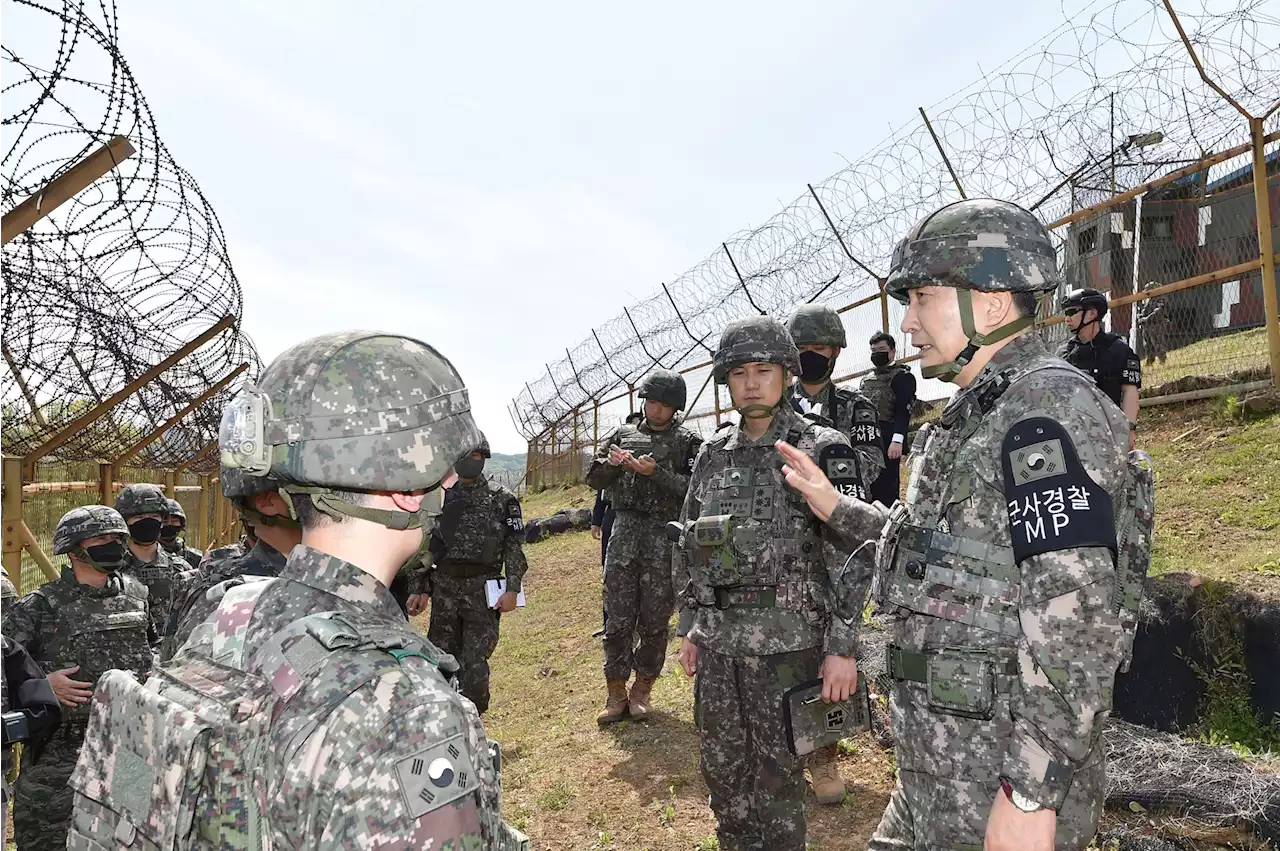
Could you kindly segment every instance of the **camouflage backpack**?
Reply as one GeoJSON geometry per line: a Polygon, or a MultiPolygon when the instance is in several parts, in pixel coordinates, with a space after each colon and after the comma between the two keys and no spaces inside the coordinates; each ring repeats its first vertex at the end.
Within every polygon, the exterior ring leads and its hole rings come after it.
{"type": "MultiPolygon", "coordinates": [[[[120,670],[104,675],[95,691],[88,734],[69,785],[76,795],[67,848],[91,851],[120,846],[153,851],[230,848],[271,849],[269,765],[284,760],[351,694],[401,664],[429,664],[446,676],[457,669],[451,657],[433,658],[428,643],[405,646],[404,634],[347,612],[308,615],[275,634],[250,658],[246,658],[246,625],[261,594],[277,579],[257,579],[229,587],[216,615],[196,631],[176,659],[158,668],[145,685],[120,670]],[[272,722],[286,705],[305,701],[305,712],[290,712],[289,745],[280,753],[272,722]],[[307,689],[307,684],[335,664],[343,665],[342,689],[307,689]]],[[[435,790],[439,805],[498,787],[496,755],[477,755],[476,778],[463,771],[450,772],[451,788],[435,790]]],[[[490,847],[528,849],[527,840],[499,822],[490,847]]],[[[440,758],[453,756],[441,747],[440,758]]]]}

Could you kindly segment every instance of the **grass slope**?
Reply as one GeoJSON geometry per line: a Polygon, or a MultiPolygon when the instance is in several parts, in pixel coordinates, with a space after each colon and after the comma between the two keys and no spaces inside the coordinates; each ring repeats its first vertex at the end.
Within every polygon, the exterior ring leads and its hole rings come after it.
{"type": "Polygon", "coordinates": [[[1265,328],[1256,328],[1201,340],[1168,352],[1165,363],[1153,362],[1143,366],[1143,387],[1154,387],[1192,375],[1224,375],[1234,372],[1268,367],[1268,353],[1265,328]]]}
{"type": "Polygon", "coordinates": [[[1152,572],[1188,571],[1257,588],[1250,577],[1259,573],[1280,573],[1280,413],[1243,423],[1226,413],[1227,400],[1213,400],[1193,405],[1156,407],[1143,410],[1139,444],[1151,454],[1157,470],[1156,527],[1152,572]]]}

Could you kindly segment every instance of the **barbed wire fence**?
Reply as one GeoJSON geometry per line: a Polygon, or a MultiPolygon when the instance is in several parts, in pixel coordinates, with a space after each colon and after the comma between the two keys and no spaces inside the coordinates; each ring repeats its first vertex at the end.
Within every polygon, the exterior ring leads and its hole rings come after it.
{"type": "MultiPolygon", "coordinates": [[[[3,118],[0,137],[4,234],[3,262],[4,368],[0,370],[4,463],[4,564],[12,576],[19,564],[51,572],[42,551],[60,514],[76,505],[110,501],[122,482],[160,482],[185,506],[196,541],[204,545],[230,533],[230,516],[209,476],[217,472],[216,434],[222,408],[238,381],[256,376],[262,365],[251,342],[240,330],[242,295],[216,214],[191,175],[179,166],[160,138],[154,117],[118,46],[119,22],[113,0],[5,0],[3,118]],[[24,516],[23,493],[33,504],[24,516]]],[[[45,578],[35,570],[23,571],[23,591],[45,578]]]]}
{"type": "MultiPolygon", "coordinates": [[[[508,408],[514,425],[529,442],[526,486],[579,480],[594,443],[636,406],[635,387],[657,365],[684,373],[694,401],[686,420],[705,432],[723,421],[729,400],[708,381],[710,357],[726,322],[762,312],[784,318],[798,304],[820,300],[840,310],[850,341],[837,366],[837,381],[855,380],[870,371],[868,339],[875,330],[897,334],[903,309],[882,292],[894,243],[922,216],[951,200],[987,196],[1015,201],[1037,212],[1055,236],[1068,288],[1093,285],[1111,297],[1110,329],[1130,337],[1148,360],[1143,396],[1173,398],[1202,391],[1204,383],[1260,387],[1280,362],[1271,231],[1280,161],[1280,20],[1266,0],[1251,0],[1176,10],[1157,0],[1099,0],[1068,16],[1052,32],[997,68],[981,69],[980,80],[923,109],[862,158],[806,191],[765,224],[725,239],[706,259],[587,335],[520,392],[508,408]]],[[[1042,333],[1051,342],[1066,337],[1054,300],[1046,308],[1042,333]]],[[[952,388],[936,380],[921,380],[921,399],[945,398],[952,388]]]]}

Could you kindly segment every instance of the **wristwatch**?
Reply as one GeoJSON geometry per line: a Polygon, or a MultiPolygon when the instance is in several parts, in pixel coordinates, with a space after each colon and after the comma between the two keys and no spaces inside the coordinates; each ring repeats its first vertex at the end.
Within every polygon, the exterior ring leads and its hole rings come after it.
{"type": "Polygon", "coordinates": [[[1002,790],[1017,809],[1025,813],[1032,813],[1042,809],[1043,805],[1026,797],[1012,787],[1011,783],[1007,778],[1001,777],[1000,782],[1002,790]]]}

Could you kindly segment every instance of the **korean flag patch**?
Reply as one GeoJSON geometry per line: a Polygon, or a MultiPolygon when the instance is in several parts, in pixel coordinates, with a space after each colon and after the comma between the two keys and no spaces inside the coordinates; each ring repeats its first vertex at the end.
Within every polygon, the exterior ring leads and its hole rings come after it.
{"type": "Polygon", "coordinates": [[[464,735],[460,734],[442,742],[435,744],[399,761],[396,765],[397,778],[410,816],[415,819],[475,791],[480,786],[471,760],[464,735]]]}
{"type": "Polygon", "coordinates": [[[819,466],[835,488],[841,493],[866,502],[867,496],[862,483],[858,457],[850,446],[840,443],[828,445],[821,450],[818,461],[819,466]]]}

